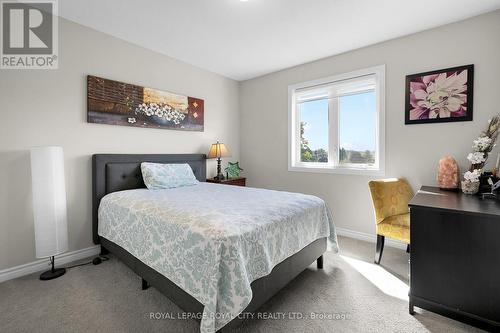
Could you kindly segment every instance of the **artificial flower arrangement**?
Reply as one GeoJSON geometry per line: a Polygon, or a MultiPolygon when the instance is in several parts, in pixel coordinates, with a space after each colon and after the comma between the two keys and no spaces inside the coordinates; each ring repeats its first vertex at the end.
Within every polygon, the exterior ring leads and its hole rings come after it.
{"type": "Polygon", "coordinates": [[[475,140],[473,142],[473,152],[469,153],[467,157],[471,164],[470,168],[464,175],[464,179],[462,182],[462,191],[467,194],[474,194],[478,192],[480,183],[480,177],[482,173],[482,170],[485,165],[492,150],[496,145],[495,143],[497,139],[500,122],[500,118],[498,114],[488,121],[488,126],[486,130],[482,132],[480,136],[475,140]]]}
{"type": "Polygon", "coordinates": [[[480,183],[481,169],[474,169],[473,171],[469,171],[465,172],[464,176],[464,180],[462,182],[462,189],[463,193],[468,194],[474,194],[478,192],[480,183]]]}
{"type": "MultiPolygon", "coordinates": [[[[164,119],[169,122],[173,122],[175,125],[179,125],[185,118],[185,114],[180,110],[178,110],[166,104],[150,103],[141,103],[135,110],[135,114],[137,115],[141,114],[150,117],[155,116],[164,119]]],[[[128,121],[130,123],[135,123],[137,119],[133,118],[129,118],[128,121]]]]}

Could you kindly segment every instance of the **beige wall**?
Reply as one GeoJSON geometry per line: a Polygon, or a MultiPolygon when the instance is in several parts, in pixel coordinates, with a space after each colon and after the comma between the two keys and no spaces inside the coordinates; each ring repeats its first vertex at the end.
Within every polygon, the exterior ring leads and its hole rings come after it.
{"type": "MultiPolygon", "coordinates": [[[[466,156],[471,148],[472,141],[486,125],[487,119],[500,110],[498,99],[500,91],[500,10],[476,18],[390,41],[292,68],[241,83],[240,90],[241,154],[241,164],[252,186],[294,191],[317,195],[326,200],[331,208],[337,226],[365,233],[375,233],[372,207],[367,185],[371,177],[361,176],[291,172],[287,171],[287,85],[382,64],[386,64],[386,177],[406,176],[416,190],[423,184],[434,185],[438,159],[445,154],[453,154],[463,169],[467,166],[466,156]],[[404,101],[405,75],[414,73],[472,63],[475,64],[474,103],[474,122],[462,122],[404,126],[404,101]]],[[[493,150],[493,164],[500,149],[493,150]]],[[[331,40],[324,42],[335,43],[334,35],[331,40]]]]}
{"type": "MultiPolygon", "coordinates": [[[[238,82],[234,81],[147,50],[65,20],[60,20],[59,33],[60,61],[58,70],[34,70],[24,71],[0,70],[0,270],[35,260],[33,221],[31,203],[31,184],[29,160],[29,147],[44,145],[61,145],[65,152],[69,226],[69,251],[91,246],[91,154],[98,153],[207,153],[210,143],[218,139],[226,143],[233,153],[233,160],[238,160],[239,144],[238,82]],[[87,74],[143,85],[205,99],[205,132],[189,132],[92,124],[86,123],[86,78],[87,74]]],[[[214,173],[215,161],[207,161],[209,174],[214,173]]]]}
{"type": "MultiPolygon", "coordinates": [[[[386,176],[406,176],[416,189],[422,184],[434,184],[436,163],[446,153],[453,154],[464,169],[471,141],[483,128],[488,118],[500,109],[496,101],[500,91],[500,11],[469,20],[332,57],[240,83],[222,77],[64,20],[60,20],[60,69],[55,71],[0,71],[0,270],[35,260],[29,160],[29,148],[38,145],[60,145],[65,149],[70,251],[91,246],[91,153],[205,153],[216,138],[225,142],[232,151],[234,160],[240,159],[251,186],[288,190],[314,194],[324,198],[332,208],[337,226],[367,233],[374,233],[373,215],[366,183],[371,178],[363,176],[287,172],[287,85],[386,63],[386,176]],[[185,94],[205,99],[205,131],[199,133],[102,125],[86,123],[86,74],[91,74],[185,94]],[[475,64],[474,122],[404,126],[404,79],[406,74],[471,63],[475,64]]],[[[213,174],[215,167],[214,161],[208,161],[209,174],[213,174]]]]}

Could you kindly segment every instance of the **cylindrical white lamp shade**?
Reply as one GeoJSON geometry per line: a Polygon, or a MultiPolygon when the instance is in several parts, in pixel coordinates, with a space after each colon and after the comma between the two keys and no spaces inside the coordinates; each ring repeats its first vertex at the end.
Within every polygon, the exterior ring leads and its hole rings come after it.
{"type": "Polygon", "coordinates": [[[68,247],[67,222],[66,197],[64,165],[64,159],[62,147],[37,147],[31,149],[31,162],[33,205],[36,249],[36,258],[43,258],[53,256],[67,251],[68,247]]]}

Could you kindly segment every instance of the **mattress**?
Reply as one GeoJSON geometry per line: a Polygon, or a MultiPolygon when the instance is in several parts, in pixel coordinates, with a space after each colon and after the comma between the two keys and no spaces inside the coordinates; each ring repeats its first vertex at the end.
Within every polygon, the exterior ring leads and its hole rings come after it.
{"type": "Polygon", "coordinates": [[[200,326],[201,332],[215,332],[240,314],[252,300],[251,282],[270,273],[273,267],[319,238],[328,237],[329,250],[338,251],[336,234],[331,214],[324,201],[314,196],[295,193],[208,183],[199,183],[198,185],[161,190],[136,189],[111,193],[102,198],[99,208],[99,235],[121,246],[137,258],[169,279],[205,306],[200,326]]]}

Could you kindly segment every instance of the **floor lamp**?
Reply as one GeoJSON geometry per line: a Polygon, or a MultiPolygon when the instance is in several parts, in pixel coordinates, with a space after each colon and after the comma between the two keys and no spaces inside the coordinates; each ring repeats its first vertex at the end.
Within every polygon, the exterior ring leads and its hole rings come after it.
{"type": "Polygon", "coordinates": [[[63,149],[60,147],[35,147],[30,150],[31,162],[33,205],[35,236],[36,258],[50,258],[51,265],[51,269],[39,275],[41,280],[47,280],[54,279],[66,273],[64,268],[55,268],[54,256],[66,252],[68,248],[66,197],[63,149]]]}

